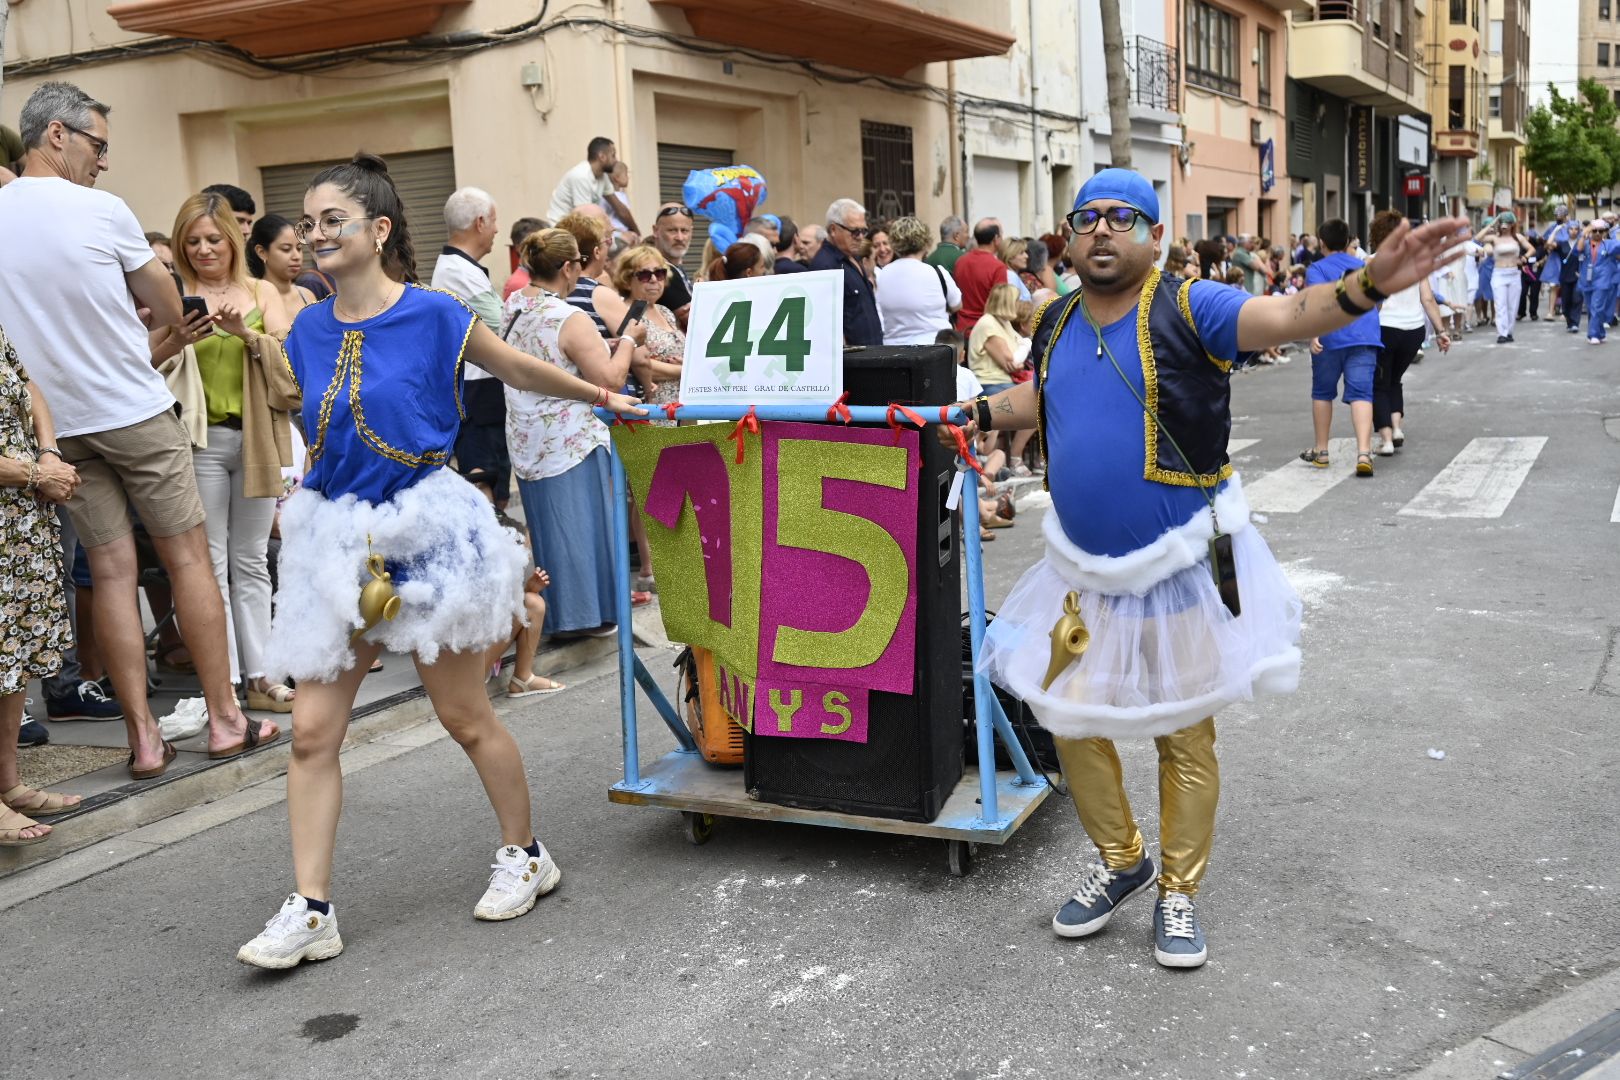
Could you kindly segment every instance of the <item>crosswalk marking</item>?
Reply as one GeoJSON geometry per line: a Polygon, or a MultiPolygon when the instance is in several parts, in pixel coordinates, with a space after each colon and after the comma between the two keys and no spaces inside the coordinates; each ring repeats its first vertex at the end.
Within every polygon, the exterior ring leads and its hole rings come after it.
{"type": "Polygon", "coordinates": [[[1610,520],[1613,523],[1620,523],[1620,490],[1617,490],[1616,497],[1610,520]]]}
{"type": "Polygon", "coordinates": [[[1547,437],[1476,437],[1400,511],[1401,515],[1434,518],[1463,518],[1488,519],[1501,517],[1547,442],[1547,437]]]}
{"type": "Polygon", "coordinates": [[[1228,457],[1233,456],[1252,446],[1257,444],[1261,440],[1255,439],[1231,438],[1228,443],[1228,457]]]}
{"type": "Polygon", "coordinates": [[[1253,510],[1265,513],[1299,513],[1354,473],[1356,444],[1353,438],[1330,439],[1329,453],[1332,466],[1321,470],[1298,459],[1245,484],[1245,494],[1253,510]]]}

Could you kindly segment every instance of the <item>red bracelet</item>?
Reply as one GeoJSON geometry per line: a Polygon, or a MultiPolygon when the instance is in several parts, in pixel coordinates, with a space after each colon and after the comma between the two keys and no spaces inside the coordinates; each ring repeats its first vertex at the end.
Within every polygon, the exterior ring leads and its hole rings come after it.
{"type": "Polygon", "coordinates": [[[599,395],[593,403],[593,407],[603,407],[609,402],[609,391],[605,388],[599,387],[598,390],[599,395]]]}

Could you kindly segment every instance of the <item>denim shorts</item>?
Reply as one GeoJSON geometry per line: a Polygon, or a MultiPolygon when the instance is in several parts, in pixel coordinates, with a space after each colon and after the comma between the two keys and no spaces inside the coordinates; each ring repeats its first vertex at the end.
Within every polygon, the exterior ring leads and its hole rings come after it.
{"type": "Polygon", "coordinates": [[[1312,400],[1333,401],[1342,376],[1344,386],[1343,401],[1347,403],[1359,401],[1371,402],[1378,351],[1377,346],[1352,346],[1340,348],[1330,348],[1312,357],[1312,400]]]}

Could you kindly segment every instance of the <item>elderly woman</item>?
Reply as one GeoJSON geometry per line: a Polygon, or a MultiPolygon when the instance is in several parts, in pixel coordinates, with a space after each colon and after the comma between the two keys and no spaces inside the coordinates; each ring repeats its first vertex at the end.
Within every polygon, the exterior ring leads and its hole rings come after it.
{"type": "MultiPolygon", "coordinates": [[[[669,273],[668,265],[656,248],[649,245],[638,245],[625,251],[616,263],[612,278],[612,291],[598,289],[598,309],[612,326],[616,327],[625,319],[634,303],[644,302],[645,339],[636,349],[632,365],[646,392],[644,398],[646,405],[660,407],[678,401],[686,339],[673,312],[661,303],[669,273]]],[[[728,279],[731,275],[723,269],[732,253],[740,249],[739,256],[753,258],[756,266],[763,260],[754,244],[740,243],[728,247],[727,256],[717,260],[722,264],[720,277],[712,270],[710,280],[728,279]]],[[[673,424],[667,418],[654,423],[673,424]]]]}
{"type": "Polygon", "coordinates": [[[32,383],[4,333],[0,329],[0,847],[33,845],[44,841],[52,830],[33,819],[65,813],[79,805],[79,797],[31,789],[20,782],[17,759],[18,735],[23,719],[28,680],[58,673],[65,651],[72,643],[63,588],[59,525],[52,503],[66,503],[78,485],[79,475],[56,451],[54,424],[40,389],[32,383]]]}
{"type": "MultiPolygon", "coordinates": [[[[546,635],[607,635],[615,625],[615,585],[612,572],[611,502],[607,427],[596,418],[589,403],[506,387],[508,445],[519,484],[535,565],[547,568],[552,578],[544,625],[546,635]]],[[[520,255],[531,281],[506,301],[504,317],[511,346],[599,387],[624,386],[635,350],[648,336],[645,323],[633,323],[611,349],[586,313],[569,303],[585,263],[573,234],[556,228],[530,234],[521,245],[520,255]]],[[[599,306],[598,311],[611,327],[617,327],[623,315],[599,306]]],[[[668,273],[661,259],[657,268],[668,273]]]]}
{"type": "Polygon", "coordinates": [[[939,332],[951,329],[950,313],[960,308],[963,299],[954,278],[942,269],[924,261],[932,240],[929,227],[913,215],[894,220],[888,233],[896,257],[878,272],[877,304],[884,331],[884,345],[916,345],[936,343],[939,332]]]}
{"type": "Polygon", "coordinates": [[[264,653],[271,623],[271,591],[267,548],[279,498],[285,491],[281,469],[292,464],[290,410],[299,406],[300,395],[281,353],[280,343],[291,325],[278,287],[249,276],[244,239],[226,199],[206,192],[185,201],[174,224],[175,267],[188,294],[200,295],[207,303],[211,320],[193,328],[190,352],[176,361],[183,371],[169,374],[192,433],[193,457],[214,573],[225,600],[225,633],[233,683],[245,684],[248,708],[289,714],[295,691],[267,678],[264,653]]]}

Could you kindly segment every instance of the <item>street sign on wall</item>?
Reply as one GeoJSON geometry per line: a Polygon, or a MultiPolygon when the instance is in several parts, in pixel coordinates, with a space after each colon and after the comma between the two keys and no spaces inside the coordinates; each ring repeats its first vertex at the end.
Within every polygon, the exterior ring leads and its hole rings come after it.
{"type": "Polygon", "coordinates": [[[1355,193],[1368,192],[1372,188],[1373,124],[1373,112],[1370,106],[1352,106],[1350,118],[1350,148],[1352,188],[1355,193]]]}

